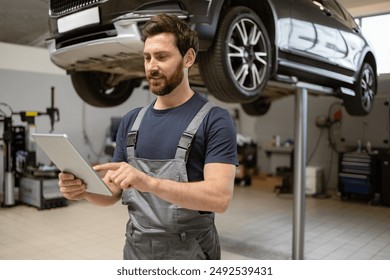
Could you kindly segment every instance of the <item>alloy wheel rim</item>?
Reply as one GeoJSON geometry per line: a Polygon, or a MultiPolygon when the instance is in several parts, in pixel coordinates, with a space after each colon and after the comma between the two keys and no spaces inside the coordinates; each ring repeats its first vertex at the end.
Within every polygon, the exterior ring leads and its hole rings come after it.
{"type": "Polygon", "coordinates": [[[252,91],[257,89],[263,82],[266,73],[268,54],[264,34],[256,23],[253,20],[246,18],[241,19],[232,26],[229,33],[227,44],[228,51],[227,56],[230,73],[236,82],[237,85],[246,91],[252,91]]]}
{"type": "Polygon", "coordinates": [[[362,105],[364,109],[368,112],[371,109],[374,96],[374,90],[375,85],[374,78],[372,71],[368,68],[365,68],[362,74],[361,83],[361,88],[362,96],[361,94],[362,105]]]}

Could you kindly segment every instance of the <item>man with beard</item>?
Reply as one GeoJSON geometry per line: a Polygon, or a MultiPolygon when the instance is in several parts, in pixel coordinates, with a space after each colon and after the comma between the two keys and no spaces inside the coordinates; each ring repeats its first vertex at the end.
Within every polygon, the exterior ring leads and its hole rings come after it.
{"type": "Polygon", "coordinates": [[[103,179],[113,193],[111,197],[90,193],[82,181],[71,174],[61,173],[59,177],[60,190],[66,198],[74,200],[83,199],[97,205],[112,205],[122,198],[122,203],[128,207],[129,219],[126,229],[126,240],[124,248],[124,259],[220,259],[220,245],[214,221],[215,212],[222,213],[226,210],[232,197],[237,159],[236,132],[230,116],[226,110],[212,104],[189,87],[188,71],[195,61],[198,48],[198,39],[196,33],[177,17],[168,15],[157,15],[147,22],[143,28],[144,48],[143,52],[146,75],[150,91],[156,95],[156,99],[150,105],[132,110],[123,117],[116,139],[116,145],[113,162],[94,166],[95,170],[106,173],[103,179]]]}

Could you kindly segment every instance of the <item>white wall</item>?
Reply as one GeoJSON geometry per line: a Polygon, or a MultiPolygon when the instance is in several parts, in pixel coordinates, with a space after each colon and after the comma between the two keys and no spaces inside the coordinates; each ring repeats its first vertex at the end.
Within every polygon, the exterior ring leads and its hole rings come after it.
{"type": "Polygon", "coordinates": [[[47,50],[43,48],[31,47],[20,45],[5,43],[0,42],[0,69],[20,71],[36,73],[42,73],[62,75],[66,74],[64,70],[54,65],[50,60],[47,50]]]}

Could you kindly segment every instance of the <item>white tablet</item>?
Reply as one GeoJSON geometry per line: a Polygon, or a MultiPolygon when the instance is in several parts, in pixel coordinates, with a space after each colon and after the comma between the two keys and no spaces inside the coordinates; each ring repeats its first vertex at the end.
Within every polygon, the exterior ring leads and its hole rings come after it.
{"type": "Polygon", "coordinates": [[[84,182],[87,186],[87,191],[93,193],[105,195],[112,195],[111,191],[102,180],[97,173],[83,157],[72,143],[68,136],[65,134],[32,134],[32,138],[51,160],[61,172],[71,173],[84,182]]]}

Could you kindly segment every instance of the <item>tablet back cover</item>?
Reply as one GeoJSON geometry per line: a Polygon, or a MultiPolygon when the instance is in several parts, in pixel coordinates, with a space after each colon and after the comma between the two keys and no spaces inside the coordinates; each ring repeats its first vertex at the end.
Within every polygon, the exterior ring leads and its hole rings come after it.
{"type": "Polygon", "coordinates": [[[89,192],[107,195],[113,195],[109,189],[97,174],[82,156],[66,134],[33,134],[32,137],[38,145],[57,167],[60,171],[67,173],[72,173],[78,178],[82,179],[87,186],[87,191],[89,192]]]}

